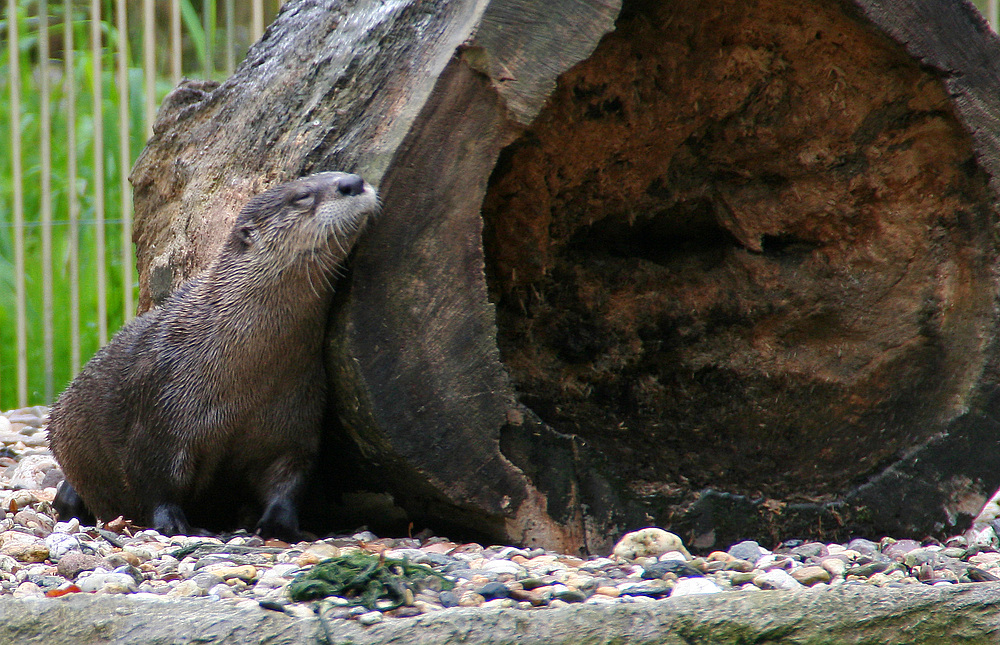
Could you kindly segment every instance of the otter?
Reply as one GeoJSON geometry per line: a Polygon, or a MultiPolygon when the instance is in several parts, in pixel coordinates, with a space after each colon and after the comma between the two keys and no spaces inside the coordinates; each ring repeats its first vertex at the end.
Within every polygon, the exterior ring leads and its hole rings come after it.
{"type": "Polygon", "coordinates": [[[129,322],[85,366],[52,407],[49,428],[50,446],[66,477],[53,503],[61,518],[93,516],[104,521],[121,516],[169,535],[191,533],[189,514],[212,502],[227,504],[242,496],[263,510],[254,530],[262,536],[295,540],[299,534],[297,499],[318,450],[327,397],[327,381],[322,346],[336,277],[377,204],[376,191],[356,174],[325,172],[277,186],[251,199],[239,214],[221,250],[205,270],[182,285],[161,304],[129,322]]]}

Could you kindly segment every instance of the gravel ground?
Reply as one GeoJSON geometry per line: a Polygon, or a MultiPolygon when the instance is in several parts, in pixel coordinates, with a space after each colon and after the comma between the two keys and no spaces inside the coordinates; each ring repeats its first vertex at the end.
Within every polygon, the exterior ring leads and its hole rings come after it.
{"type": "Polygon", "coordinates": [[[82,526],[77,520],[57,522],[51,505],[61,473],[46,444],[45,407],[9,411],[0,415],[0,504],[6,515],[0,522],[0,594],[23,598],[85,593],[104,594],[146,594],[170,598],[195,597],[242,607],[259,606],[296,615],[351,620],[367,625],[456,607],[506,607],[534,611],[576,604],[653,603],[672,596],[848,585],[900,586],[911,585],[951,585],[1000,580],[1000,554],[993,524],[999,507],[994,497],[969,532],[940,544],[885,538],[878,542],[857,538],[846,544],[788,541],[771,551],[754,542],[742,542],[703,557],[691,557],[678,537],[655,527],[625,535],[610,555],[585,559],[536,549],[456,543],[444,538],[380,538],[367,531],[293,545],[243,534],[227,539],[162,535],[114,521],[100,527],[82,526]],[[406,565],[423,565],[420,579],[402,586],[387,583],[388,596],[363,602],[355,592],[295,603],[290,597],[289,583],[315,570],[314,565],[334,557],[343,563],[358,555],[375,555],[391,574],[402,574],[406,565]]]}

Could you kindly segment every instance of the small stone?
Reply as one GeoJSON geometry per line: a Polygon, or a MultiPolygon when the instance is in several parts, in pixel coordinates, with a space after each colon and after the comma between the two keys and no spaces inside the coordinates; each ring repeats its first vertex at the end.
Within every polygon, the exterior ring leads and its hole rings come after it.
{"type": "Polygon", "coordinates": [[[381,622],[385,619],[380,611],[369,611],[362,614],[357,617],[357,621],[364,626],[370,626],[381,622]]]}
{"type": "Polygon", "coordinates": [[[655,580],[642,583],[629,583],[618,587],[622,596],[637,596],[660,597],[669,595],[673,585],[671,585],[659,580],[655,580]]]}
{"type": "Polygon", "coordinates": [[[734,545],[728,550],[728,554],[734,558],[747,561],[755,564],[766,552],[761,548],[757,542],[747,540],[734,545]]]}
{"type": "Polygon", "coordinates": [[[49,552],[49,558],[52,562],[57,563],[67,554],[73,552],[80,552],[81,548],[80,541],[76,536],[64,533],[58,533],[52,532],[44,539],[44,544],[49,552]]]}
{"type": "Polygon", "coordinates": [[[553,591],[553,597],[558,600],[568,603],[578,603],[583,602],[587,599],[587,595],[579,590],[567,587],[563,587],[553,591]]]}
{"type": "Polygon", "coordinates": [[[790,550],[792,554],[804,560],[810,558],[820,558],[828,554],[828,549],[823,543],[817,542],[809,542],[795,547],[790,550]]]}
{"type": "Polygon", "coordinates": [[[847,569],[847,564],[839,558],[835,557],[828,557],[821,560],[820,565],[834,577],[843,577],[847,569]]]}
{"type": "Polygon", "coordinates": [[[122,555],[128,559],[133,566],[138,566],[142,563],[151,560],[153,557],[152,552],[148,549],[141,546],[130,544],[123,546],[122,555]],[[134,562],[132,558],[136,560],[134,562]]]}
{"type": "Polygon", "coordinates": [[[510,597],[516,601],[529,603],[532,606],[544,606],[548,601],[544,594],[539,593],[522,589],[510,589],[510,597]]]}
{"type": "Polygon", "coordinates": [[[17,587],[13,592],[13,596],[16,598],[21,598],[42,597],[44,594],[43,590],[36,584],[29,581],[25,581],[18,585],[17,587]]]}
{"type": "Polygon", "coordinates": [[[485,598],[481,595],[472,591],[470,591],[465,593],[459,598],[458,605],[464,607],[477,607],[481,605],[485,602],[485,598]]]}
{"type": "Polygon", "coordinates": [[[628,533],[615,545],[613,552],[616,557],[632,561],[638,557],[652,557],[657,558],[667,552],[676,551],[683,553],[687,559],[691,557],[679,536],[659,528],[651,527],[628,533]]]}
{"type": "Polygon", "coordinates": [[[514,562],[507,560],[494,560],[486,562],[482,567],[482,570],[500,574],[508,574],[515,575],[523,571],[523,567],[514,562]]]}
{"type": "Polygon", "coordinates": [[[193,580],[186,580],[179,583],[165,595],[169,597],[194,597],[206,595],[206,591],[193,580]]]}
{"type": "Polygon", "coordinates": [[[6,555],[0,555],[0,571],[10,574],[17,570],[20,566],[16,559],[6,555]]]}
{"type": "Polygon", "coordinates": [[[223,583],[223,578],[217,575],[213,572],[201,572],[189,579],[202,589],[207,591],[218,584],[223,583]]]}
{"type": "Polygon", "coordinates": [[[725,570],[743,572],[752,572],[755,568],[753,563],[746,560],[734,558],[725,564],[725,570]]]}
{"type": "Polygon", "coordinates": [[[300,566],[306,566],[309,564],[315,564],[324,560],[340,555],[340,548],[323,542],[319,542],[310,546],[297,558],[296,563],[300,566]]]}
{"type": "Polygon", "coordinates": [[[78,551],[67,553],[67,554],[60,558],[57,565],[57,570],[60,575],[68,579],[73,580],[83,571],[91,571],[105,564],[103,560],[100,556],[85,554],[78,551]]]}
{"type": "Polygon", "coordinates": [[[446,608],[458,606],[459,604],[459,598],[454,592],[448,591],[442,591],[439,596],[438,600],[442,606],[446,608]]]}
{"type": "Polygon", "coordinates": [[[47,536],[51,531],[54,525],[53,519],[30,508],[26,508],[19,511],[15,514],[14,519],[15,524],[28,529],[36,535],[41,536],[47,536]]]}
{"type": "Polygon", "coordinates": [[[831,573],[821,566],[805,566],[792,571],[790,575],[798,582],[806,586],[811,586],[816,584],[829,582],[831,578],[831,573]]]}
{"type": "Polygon", "coordinates": [[[251,565],[241,565],[243,566],[224,567],[212,570],[211,573],[220,577],[225,580],[236,579],[240,579],[248,583],[257,578],[258,572],[257,568],[251,565]]]}
{"type": "Polygon", "coordinates": [[[910,539],[899,540],[887,545],[882,551],[885,555],[898,561],[902,561],[907,554],[921,547],[920,543],[910,539]]]}
{"type": "MultiPolygon", "coordinates": [[[[37,454],[22,457],[9,476],[10,480],[6,487],[13,489],[19,489],[40,490],[46,474],[51,470],[60,468],[51,454],[37,454]]],[[[44,445],[44,438],[40,441],[31,441],[26,437],[20,439],[27,443],[44,445]]],[[[28,505],[18,505],[22,508],[28,505]]]]}
{"type": "Polygon", "coordinates": [[[504,608],[510,608],[516,606],[516,601],[509,598],[496,598],[498,599],[489,600],[483,603],[480,607],[484,609],[497,608],[495,609],[504,608]]]}
{"type": "Polygon", "coordinates": [[[46,547],[44,541],[35,536],[12,530],[0,533],[0,553],[10,556],[21,562],[42,562],[49,558],[49,551],[46,547]]]}
{"type": "Polygon", "coordinates": [[[0,506],[4,511],[11,510],[16,513],[17,510],[37,503],[40,501],[36,495],[29,490],[16,490],[9,493],[4,493],[0,500],[0,506]]]}
{"type": "Polygon", "coordinates": [[[428,613],[442,609],[442,607],[437,603],[432,603],[419,600],[415,600],[413,607],[421,613],[428,613]]]}
{"type": "Polygon", "coordinates": [[[773,569],[753,578],[753,583],[758,587],[762,589],[782,589],[786,590],[803,588],[801,584],[785,571],[781,569],[773,569]]]}
{"type": "Polygon", "coordinates": [[[885,571],[894,565],[888,562],[876,561],[863,565],[851,567],[847,569],[846,574],[866,578],[878,573],[885,571]]]}
{"type": "Polygon", "coordinates": [[[595,589],[594,593],[600,595],[614,598],[615,597],[619,597],[621,593],[618,588],[614,587],[606,586],[600,586],[595,589]]]}
{"type": "MultiPolygon", "coordinates": [[[[967,549],[960,547],[947,547],[941,551],[942,555],[949,557],[960,559],[965,557],[967,553],[967,549]]],[[[999,556],[1000,554],[993,554],[999,556]]]]}
{"type": "Polygon", "coordinates": [[[740,586],[749,583],[751,583],[756,576],[761,574],[761,572],[753,571],[748,572],[736,572],[730,575],[729,579],[731,584],[734,586],[740,586]]]}
{"type": "Polygon", "coordinates": [[[619,600],[615,598],[596,594],[589,597],[585,602],[585,604],[591,604],[610,605],[619,604],[619,600]]]}
{"type": "Polygon", "coordinates": [[[296,604],[290,604],[284,608],[285,613],[300,619],[311,619],[315,617],[315,612],[310,607],[296,604]]]}
{"type": "Polygon", "coordinates": [[[128,575],[135,581],[136,585],[140,584],[144,581],[144,577],[141,571],[134,567],[128,564],[118,567],[113,570],[113,573],[119,573],[128,575]]]}
{"type": "Polygon", "coordinates": [[[879,545],[869,540],[861,538],[856,538],[849,542],[846,547],[849,550],[853,550],[869,556],[879,553],[879,545]]]}
{"type": "Polygon", "coordinates": [[[670,595],[671,597],[678,596],[718,593],[723,589],[709,579],[703,578],[685,578],[677,581],[670,595]]]}
{"type": "Polygon", "coordinates": [[[760,569],[765,571],[773,569],[783,569],[787,571],[791,569],[795,564],[795,560],[784,555],[778,554],[765,554],[755,562],[755,568],[760,569]]]}
{"type": "Polygon", "coordinates": [[[934,579],[937,581],[945,581],[953,583],[959,583],[959,578],[957,574],[949,569],[938,569],[934,571],[934,579]]]}
{"type": "Polygon", "coordinates": [[[79,578],[76,582],[81,591],[92,593],[100,591],[106,593],[127,593],[136,590],[137,586],[133,578],[127,574],[117,573],[92,573],[92,574],[79,578]]]}
{"type": "Polygon", "coordinates": [[[72,534],[78,533],[80,529],[80,521],[76,518],[72,518],[67,522],[57,522],[53,528],[53,532],[72,534]]]}
{"type": "Polygon", "coordinates": [[[695,577],[704,575],[701,571],[687,564],[689,563],[672,560],[670,561],[658,562],[644,568],[641,577],[644,579],[660,579],[669,573],[681,577],[695,577]]]}
{"type": "Polygon", "coordinates": [[[507,586],[499,582],[491,582],[484,585],[477,590],[477,593],[487,600],[492,600],[498,598],[506,598],[510,596],[510,591],[507,586]]]}
{"type": "Polygon", "coordinates": [[[947,559],[938,549],[932,548],[917,548],[905,553],[895,556],[895,560],[903,562],[908,568],[914,568],[926,563],[933,565],[941,559],[947,559]]]}
{"type": "Polygon", "coordinates": [[[138,567],[145,561],[138,555],[130,551],[124,550],[123,551],[113,554],[122,560],[124,564],[134,567],[138,567]]]}
{"type": "Polygon", "coordinates": [[[236,597],[236,594],[229,585],[220,582],[208,590],[209,595],[227,599],[236,597]]]}

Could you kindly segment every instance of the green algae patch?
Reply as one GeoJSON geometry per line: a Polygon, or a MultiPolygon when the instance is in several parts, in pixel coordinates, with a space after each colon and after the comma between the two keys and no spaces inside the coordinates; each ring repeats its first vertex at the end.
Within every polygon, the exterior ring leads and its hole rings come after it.
{"type": "Polygon", "coordinates": [[[442,590],[453,588],[455,584],[425,565],[411,563],[406,559],[392,559],[364,553],[352,553],[321,561],[309,570],[295,577],[288,587],[290,598],[295,602],[320,599],[330,596],[337,596],[350,600],[350,605],[383,610],[393,609],[407,603],[420,589],[427,588],[442,590]],[[385,602],[375,605],[380,600],[385,602]]]}

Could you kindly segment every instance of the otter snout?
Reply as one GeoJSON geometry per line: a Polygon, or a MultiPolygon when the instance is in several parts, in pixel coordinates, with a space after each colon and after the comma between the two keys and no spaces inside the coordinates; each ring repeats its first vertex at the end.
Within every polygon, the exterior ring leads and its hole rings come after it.
{"type": "Polygon", "coordinates": [[[364,181],[359,175],[353,174],[349,174],[338,179],[338,190],[341,194],[349,196],[356,196],[361,194],[364,190],[364,181]]]}

